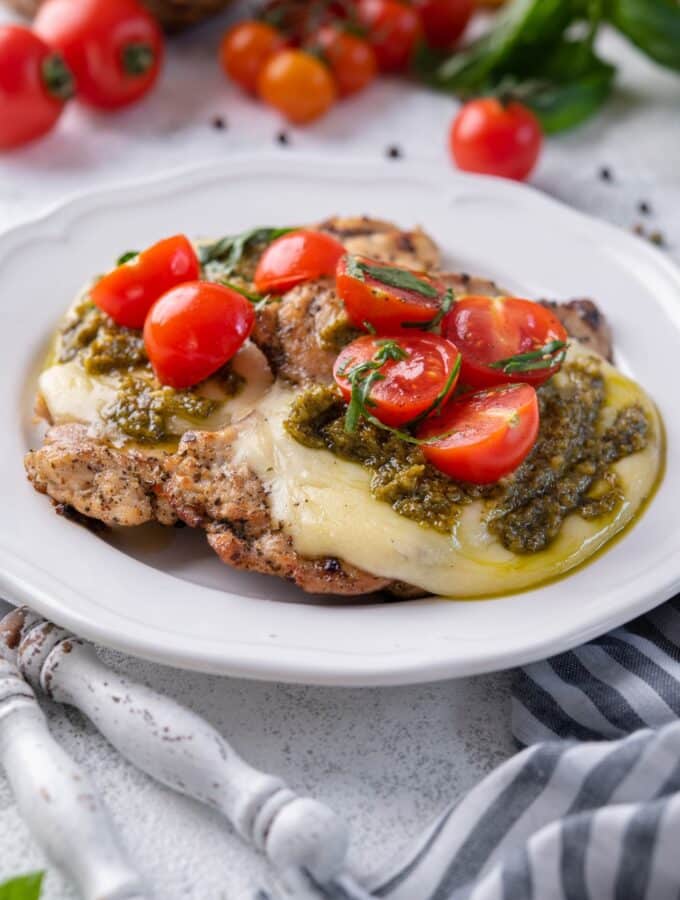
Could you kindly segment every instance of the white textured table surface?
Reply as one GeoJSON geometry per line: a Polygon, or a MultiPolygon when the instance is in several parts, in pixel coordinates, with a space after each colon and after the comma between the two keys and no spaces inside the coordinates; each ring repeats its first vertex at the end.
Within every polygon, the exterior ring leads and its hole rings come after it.
{"type": "MultiPolygon", "coordinates": [[[[513,751],[509,730],[509,676],[503,674],[409,688],[358,690],[295,687],[187,674],[107,652],[111,664],[169,694],[208,718],[252,764],[283,775],[295,788],[330,803],[352,824],[352,863],[369,870],[398,850],[446,801],[462,792],[513,751]]],[[[280,126],[271,112],[237,95],[215,72],[215,48],[225,21],[217,20],[172,43],[163,83],[145,104],[116,116],[102,117],[71,107],[56,134],[36,146],[0,160],[0,230],[8,227],[75,192],[192,163],[223,159],[233,152],[274,147],[280,126]],[[210,123],[216,114],[226,118],[226,130],[216,130],[210,123]]],[[[549,144],[533,180],[538,187],[578,207],[630,228],[641,220],[649,230],[662,229],[672,254],[680,260],[680,80],[656,69],[614,39],[604,49],[623,66],[617,97],[593,123],[549,144]],[[615,179],[609,184],[596,177],[600,166],[609,166],[615,179]],[[642,199],[651,204],[653,216],[646,219],[636,209],[642,199]]],[[[215,814],[158,786],[129,766],[75,712],[50,706],[48,713],[55,736],[90,772],[108,802],[133,857],[163,899],[234,900],[251,897],[268,876],[259,858],[227,829],[215,814]]],[[[455,106],[449,99],[386,80],[304,132],[287,129],[291,142],[278,151],[290,155],[302,150],[380,158],[390,144],[398,144],[406,159],[446,163],[445,132],[455,106]]],[[[46,900],[74,898],[73,888],[48,865],[20,820],[6,782],[0,773],[0,879],[47,864],[46,900]]]]}

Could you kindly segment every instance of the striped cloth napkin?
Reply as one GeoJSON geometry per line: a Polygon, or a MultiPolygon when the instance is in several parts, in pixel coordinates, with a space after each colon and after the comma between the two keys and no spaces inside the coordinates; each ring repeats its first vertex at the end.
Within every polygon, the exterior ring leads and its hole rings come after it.
{"type": "MultiPolygon", "coordinates": [[[[401,854],[397,864],[366,887],[371,897],[397,900],[678,900],[680,894],[680,596],[653,612],[572,651],[518,670],[513,696],[513,733],[524,749],[480,782],[469,794],[448,807],[409,851],[401,854]]],[[[332,889],[323,896],[351,898],[351,893],[332,889]]]]}

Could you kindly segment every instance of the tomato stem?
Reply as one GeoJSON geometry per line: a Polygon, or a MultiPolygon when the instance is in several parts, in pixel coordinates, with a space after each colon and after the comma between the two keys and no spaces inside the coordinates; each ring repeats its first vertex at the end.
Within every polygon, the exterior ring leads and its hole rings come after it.
{"type": "Polygon", "coordinates": [[[151,69],[155,62],[155,52],[153,48],[150,44],[143,42],[127,43],[122,50],[122,66],[125,74],[133,76],[140,76],[145,74],[151,69]]]}
{"type": "Polygon", "coordinates": [[[71,98],[75,93],[75,82],[71,71],[60,54],[55,52],[46,56],[42,63],[42,81],[49,94],[58,99],[65,101],[71,98]]]}

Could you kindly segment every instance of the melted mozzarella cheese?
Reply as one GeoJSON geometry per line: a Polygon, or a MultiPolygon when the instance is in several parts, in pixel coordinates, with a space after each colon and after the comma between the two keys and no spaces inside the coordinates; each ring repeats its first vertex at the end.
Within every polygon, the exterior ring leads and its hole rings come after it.
{"type": "MultiPolygon", "coordinates": [[[[74,361],[52,365],[43,371],[39,380],[39,393],[46,407],[51,424],[62,424],[75,422],[88,425],[92,434],[106,437],[113,442],[125,442],[125,436],[118,434],[104,414],[106,408],[116,402],[118,378],[115,374],[89,375],[78,362],[74,361]]],[[[172,416],[168,424],[171,433],[178,436],[191,429],[216,431],[249,413],[271,385],[272,376],[265,358],[255,345],[247,342],[233,359],[232,369],[244,379],[244,384],[235,396],[225,395],[217,381],[208,381],[201,385],[201,394],[217,402],[218,406],[211,415],[197,422],[180,416],[172,416]]]]}
{"type": "MultiPolygon", "coordinates": [[[[607,386],[605,417],[614,417],[618,409],[634,402],[643,405],[652,427],[648,447],[613,465],[626,497],[612,515],[589,521],[576,514],[568,515],[557,538],[544,551],[520,556],[508,550],[486,529],[482,500],[464,507],[452,534],[442,534],[396,513],[389,505],[370,496],[370,472],[359,465],[339,458],[328,451],[307,448],[290,437],[283,426],[294,393],[277,383],[265,397],[254,414],[242,423],[236,443],[236,460],[248,464],[268,488],[273,518],[291,537],[297,551],[308,557],[335,556],[370,573],[408,583],[431,593],[454,598],[476,597],[518,591],[564,573],[591,556],[630,521],[653,491],[661,465],[662,442],[660,422],[655,407],[643,390],[605,362],[601,363],[607,386]]],[[[587,352],[576,346],[569,351],[573,355],[587,352]]]]}

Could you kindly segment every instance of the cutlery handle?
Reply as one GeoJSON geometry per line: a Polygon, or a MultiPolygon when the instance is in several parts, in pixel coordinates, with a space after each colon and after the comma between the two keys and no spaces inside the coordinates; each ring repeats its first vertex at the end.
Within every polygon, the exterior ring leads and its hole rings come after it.
{"type": "Polygon", "coordinates": [[[108,813],[85,772],[67,755],[51,735],[45,718],[30,687],[20,676],[15,665],[0,657],[0,765],[5,770],[21,814],[33,834],[55,862],[68,872],[77,885],[84,900],[143,900],[147,895],[137,874],[127,860],[117,841],[108,813]]]}
{"type": "Polygon", "coordinates": [[[91,645],[44,621],[31,624],[18,645],[17,660],[20,671],[34,687],[42,689],[51,699],[78,707],[123,756],[148,774],[172,788],[218,809],[245,838],[253,842],[280,871],[307,869],[321,884],[337,876],[344,867],[348,841],[346,827],[329,808],[310,798],[298,797],[281,779],[250,767],[208,722],[171,699],[112,671],[102,663],[91,645]]]}

